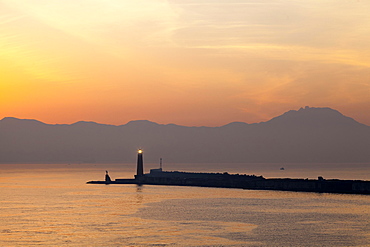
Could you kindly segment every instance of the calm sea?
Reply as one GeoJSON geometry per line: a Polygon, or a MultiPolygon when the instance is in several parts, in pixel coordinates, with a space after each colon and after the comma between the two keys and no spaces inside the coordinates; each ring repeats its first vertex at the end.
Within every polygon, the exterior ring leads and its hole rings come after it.
{"type": "MultiPolygon", "coordinates": [[[[0,246],[370,246],[370,195],[352,195],[230,189],[167,186],[103,185],[85,184],[89,180],[102,180],[107,169],[112,178],[132,178],[135,171],[135,164],[110,165],[98,164],[32,165],[4,165],[0,166],[0,246]]],[[[165,165],[164,170],[175,170],[236,173],[261,175],[268,177],[316,178],[321,175],[325,178],[358,179],[370,180],[370,164],[203,164],[165,165]]],[[[148,164],[146,170],[157,166],[153,164],[148,164]]]]}

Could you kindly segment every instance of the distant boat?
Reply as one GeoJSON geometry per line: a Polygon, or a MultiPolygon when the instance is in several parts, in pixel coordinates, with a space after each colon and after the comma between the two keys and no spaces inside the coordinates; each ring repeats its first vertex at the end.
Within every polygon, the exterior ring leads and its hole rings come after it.
{"type": "Polygon", "coordinates": [[[285,170],[285,168],[283,167],[281,167],[280,170],[285,170]]]}

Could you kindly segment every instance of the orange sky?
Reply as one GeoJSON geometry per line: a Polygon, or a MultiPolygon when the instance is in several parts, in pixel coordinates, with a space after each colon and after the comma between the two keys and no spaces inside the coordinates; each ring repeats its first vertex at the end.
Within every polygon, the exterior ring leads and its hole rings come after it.
{"type": "Polygon", "coordinates": [[[192,126],[220,126],[236,120],[251,123],[265,121],[286,111],[306,106],[333,108],[370,126],[370,1],[352,0],[273,1],[265,0],[252,1],[244,0],[189,0],[129,0],[0,0],[0,119],[8,116],[37,119],[47,123],[71,123],[82,120],[113,124],[123,124],[131,120],[145,119],[165,124],[170,123],[192,126]]]}

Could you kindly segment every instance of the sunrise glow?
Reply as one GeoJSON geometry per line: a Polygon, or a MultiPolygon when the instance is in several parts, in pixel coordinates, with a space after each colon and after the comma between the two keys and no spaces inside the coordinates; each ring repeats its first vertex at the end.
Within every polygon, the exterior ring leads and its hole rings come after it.
{"type": "Polygon", "coordinates": [[[161,123],[173,123],[191,126],[220,126],[236,120],[251,123],[265,121],[286,111],[308,105],[316,107],[331,107],[370,126],[370,19],[369,14],[370,2],[366,1],[280,1],[217,1],[140,0],[136,1],[120,0],[78,0],[72,1],[0,0],[0,119],[8,116],[37,119],[47,123],[71,123],[83,120],[111,124],[124,124],[131,120],[145,119],[161,123]]]}

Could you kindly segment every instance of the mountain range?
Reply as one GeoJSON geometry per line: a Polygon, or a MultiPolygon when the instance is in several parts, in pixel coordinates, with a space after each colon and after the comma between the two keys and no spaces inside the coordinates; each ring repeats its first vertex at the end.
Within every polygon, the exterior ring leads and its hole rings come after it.
{"type": "Polygon", "coordinates": [[[161,156],[168,162],[177,163],[249,163],[292,162],[299,163],[370,162],[370,126],[364,125],[330,108],[320,108],[306,107],[298,110],[291,110],[266,122],[250,124],[242,122],[235,122],[219,127],[189,127],[172,124],[159,124],[145,120],[132,121],[126,124],[117,126],[82,121],[72,124],[46,124],[36,120],[20,119],[8,117],[0,120],[0,163],[74,163],[78,162],[89,163],[122,163],[135,162],[135,153],[137,148],[144,148],[146,162],[157,162],[161,156]]]}

